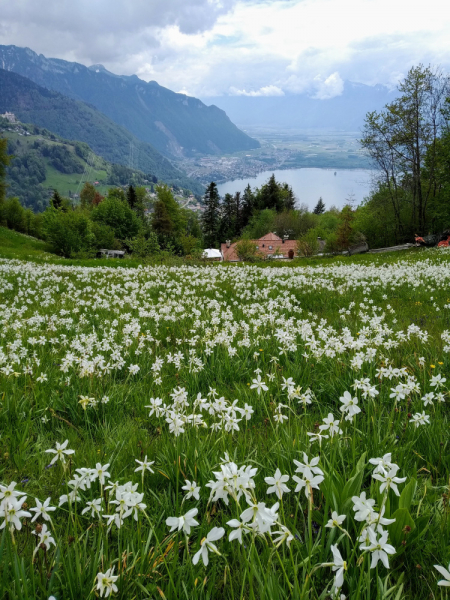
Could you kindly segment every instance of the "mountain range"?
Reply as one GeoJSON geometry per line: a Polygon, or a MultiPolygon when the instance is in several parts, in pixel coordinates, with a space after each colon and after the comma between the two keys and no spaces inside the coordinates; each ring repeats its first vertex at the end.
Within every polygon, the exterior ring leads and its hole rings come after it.
{"type": "Polygon", "coordinates": [[[60,93],[72,99],[89,103],[117,124],[125,128],[141,140],[150,144],[160,152],[171,158],[179,158],[204,154],[222,154],[259,147],[259,142],[251,138],[234,125],[224,111],[215,106],[207,106],[198,99],[174,92],[161,86],[155,81],[145,82],[135,75],[129,76],[116,75],[108,71],[101,65],[85,66],[79,63],[44,57],[27,48],[12,46],[0,46],[0,67],[24,76],[40,86],[60,93]]]}
{"type": "Polygon", "coordinates": [[[110,162],[133,167],[147,174],[151,174],[167,183],[190,189],[197,194],[203,194],[203,187],[197,182],[188,178],[184,172],[173,166],[171,162],[149,144],[142,141],[124,128],[118,125],[95,108],[83,102],[71,99],[57,92],[46,89],[34,83],[29,79],[18,74],[0,69],[0,113],[13,112],[22,123],[31,123],[44,128],[68,140],[76,140],[87,143],[94,152],[110,162]]]}
{"type": "Polygon", "coordinates": [[[244,128],[264,128],[279,129],[351,131],[356,132],[362,128],[367,112],[382,109],[384,105],[395,98],[396,92],[383,85],[370,86],[345,80],[342,93],[329,99],[319,99],[307,94],[289,94],[277,96],[249,96],[243,95],[212,97],[204,97],[203,101],[208,104],[213,103],[222,108],[237,125],[244,128]]]}

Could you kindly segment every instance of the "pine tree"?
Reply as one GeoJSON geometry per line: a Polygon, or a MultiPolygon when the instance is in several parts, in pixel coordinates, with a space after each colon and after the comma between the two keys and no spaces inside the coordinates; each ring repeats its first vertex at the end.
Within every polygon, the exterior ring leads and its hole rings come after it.
{"type": "Polygon", "coordinates": [[[61,209],[63,206],[63,202],[62,198],[59,193],[55,188],[54,191],[50,201],[53,208],[57,209],[61,209]]]}
{"type": "Polygon", "coordinates": [[[283,210],[288,211],[295,209],[295,198],[294,193],[291,187],[285,182],[282,187],[281,194],[283,198],[283,210]]]}
{"type": "Polygon", "coordinates": [[[282,189],[276,180],[273,173],[268,182],[261,187],[257,195],[257,209],[262,210],[267,209],[276,210],[276,212],[281,212],[284,207],[284,201],[282,189]]]}
{"type": "Polygon", "coordinates": [[[5,137],[5,139],[0,139],[0,205],[5,200],[6,194],[6,168],[13,157],[7,154],[7,149],[8,141],[5,137]]]}
{"type": "Polygon", "coordinates": [[[234,198],[234,237],[238,237],[243,229],[242,220],[242,210],[241,193],[236,191],[234,198]]]}
{"type": "Polygon", "coordinates": [[[248,224],[253,213],[255,206],[255,198],[250,186],[250,184],[248,184],[244,191],[242,200],[241,217],[241,229],[245,228],[248,224]]]}
{"type": "Polygon", "coordinates": [[[235,237],[235,215],[236,211],[235,206],[235,200],[233,196],[229,193],[225,194],[223,202],[221,206],[219,228],[218,233],[219,239],[224,241],[235,237]]]}
{"type": "Polygon", "coordinates": [[[205,209],[202,216],[202,226],[206,247],[211,248],[219,245],[218,237],[218,233],[220,213],[220,204],[218,191],[215,183],[212,181],[206,189],[204,197],[204,203],[205,209]]]}
{"type": "Polygon", "coordinates": [[[136,199],[137,201],[136,192],[133,186],[134,185],[129,185],[127,192],[127,200],[130,207],[130,208],[134,209],[136,205],[136,199]]]}
{"type": "Polygon", "coordinates": [[[325,211],[325,205],[322,199],[322,197],[320,197],[313,211],[314,214],[319,215],[324,213],[325,211]]]}

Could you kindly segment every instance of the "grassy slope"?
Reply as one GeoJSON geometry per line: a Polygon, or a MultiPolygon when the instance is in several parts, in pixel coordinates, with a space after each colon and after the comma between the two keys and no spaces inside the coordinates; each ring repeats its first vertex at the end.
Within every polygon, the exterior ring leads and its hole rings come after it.
{"type": "MultiPolygon", "coordinates": [[[[106,194],[109,188],[117,186],[107,185],[106,182],[110,165],[107,161],[92,152],[89,158],[89,163],[92,164],[92,168],[88,167],[85,159],[75,155],[75,149],[74,144],[60,139],[54,140],[42,133],[34,135],[23,136],[13,131],[3,131],[1,135],[15,142],[20,141],[20,151],[15,153],[17,155],[22,155],[33,149],[34,142],[39,141],[45,141],[45,144],[51,146],[63,146],[73,154],[76,161],[81,164],[83,168],[87,169],[86,174],[82,173],[63,173],[57,170],[51,163],[51,158],[43,157],[46,167],[46,179],[42,182],[42,186],[50,190],[57,189],[62,195],[68,195],[69,191],[73,193],[79,192],[86,181],[93,182],[98,180],[101,184],[96,189],[102,194],[106,194]]],[[[14,167],[14,161],[10,164],[14,167]]]]}
{"type": "MultiPolygon", "coordinates": [[[[148,375],[156,354],[179,350],[174,339],[190,336],[191,319],[178,322],[146,322],[162,346],[138,357],[133,352],[126,360],[140,363],[142,371],[133,379],[122,372],[105,379],[72,377],[72,386],[66,386],[55,356],[46,347],[38,349],[42,358],[41,368],[50,378],[41,385],[32,380],[25,389],[12,378],[6,380],[3,420],[5,447],[12,459],[0,463],[0,475],[5,481],[30,479],[25,489],[33,506],[33,494],[42,500],[51,494],[54,505],[62,487],[61,468],[46,469],[48,459],[43,451],[68,438],[70,447],[76,449],[75,462],[76,467],[111,462],[112,477],[140,482],[133,459],[147,455],[156,462],[154,474],[146,473],[146,500],[166,555],[150,537],[151,551],[139,545],[140,528],[127,521],[121,548],[132,563],[138,555],[138,566],[120,579],[121,598],[163,597],[155,586],[160,585],[167,598],[230,599],[230,581],[235,583],[234,598],[238,598],[247,556],[237,544],[226,550],[232,574],[224,585],[224,561],[214,556],[208,569],[191,566],[181,534],[179,552],[170,552],[164,519],[170,515],[181,514],[199,504],[191,501],[180,507],[182,479],[194,479],[203,487],[198,520],[203,524],[191,534],[191,559],[203,535],[214,525],[223,525],[234,514],[220,503],[206,506],[208,493],[204,487],[220,457],[228,450],[238,461],[258,465],[257,495],[271,506],[276,498],[265,496],[264,476],[272,475],[276,467],[291,473],[293,457],[299,459],[298,449],[307,449],[306,433],[331,410],[338,413],[338,398],[358,375],[346,366],[347,358],[302,361],[300,353],[280,358],[280,368],[273,368],[269,358],[279,352],[275,339],[261,340],[262,353],[256,364],[251,351],[240,350],[238,369],[220,346],[212,357],[202,356],[208,368],[196,376],[167,365],[163,388],[156,388],[148,375]],[[199,390],[206,392],[210,385],[229,398],[249,401],[257,411],[248,428],[235,435],[227,434],[220,440],[193,431],[175,442],[162,421],[157,430],[145,407],[151,395],[161,395],[165,400],[175,384],[187,387],[191,396],[199,390]],[[257,394],[247,389],[257,363],[265,373],[274,370],[277,381],[290,376],[305,389],[310,385],[319,398],[302,418],[292,419],[286,429],[272,430],[257,394]],[[78,404],[80,394],[101,398],[104,393],[112,397],[109,405],[85,413],[78,404]],[[22,440],[23,426],[18,426],[18,417],[32,400],[35,412],[26,423],[29,432],[22,440]],[[54,407],[66,422],[53,418],[45,426],[40,420],[47,406],[54,407]],[[166,575],[165,559],[173,572],[175,593],[166,575]],[[146,590],[133,586],[142,580],[146,590]],[[183,595],[182,581],[188,591],[183,595]]],[[[382,382],[386,404],[366,402],[367,416],[360,415],[357,422],[362,432],[356,444],[342,443],[338,454],[323,452],[323,461],[333,461],[337,471],[348,473],[365,450],[371,458],[392,450],[403,475],[419,479],[412,514],[430,515],[436,510],[429,533],[392,562],[392,568],[407,573],[406,593],[396,598],[414,600],[432,597],[426,583],[437,593],[432,564],[443,564],[447,557],[448,524],[436,507],[448,476],[448,408],[437,404],[432,410],[432,426],[416,433],[404,427],[405,413],[389,414],[388,388],[397,382],[382,382]],[[430,470],[440,476],[431,480],[430,470]],[[403,437],[397,444],[396,433],[403,437]]],[[[441,373],[449,373],[449,355],[442,355],[438,334],[448,326],[448,314],[433,311],[430,293],[440,305],[448,301],[448,292],[430,279],[416,289],[402,287],[390,291],[389,300],[383,301],[384,288],[367,292],[364,288],[348,289],[341,295],[326,289],[298,288],[290,291],[300,299],[304,312],[311,311],[338,329],[348,325],[354,333],[364,326],[355,313],[345,322],[338,317],[338,309],[354,301],[358,304],[369,294],[378,306],[392,305],[401,330],[414,322],[430,332],[433,342],[424,345],[414,342],[391,353],[397,366],[404,365],[427,381],[431,374],[428,365],[443,362],[441,373]],[[427,371],[417,368],[417,356],[425,356],[427,371]]],[[[84,531],[89,517],[80,518],[87,551],[80,556],[79,574],[69,548],[82,549],[82,543],[66,546],[65,541],[72,532],[65,511],[56,516],[67,563],[56,566],[65,583],[73,576],[74,593],[62,597],[88,597],[100,559],[96,525],[84,531]]],[[[421,251],[364,256],[295,260],[288,265],[363,264],[383,265],[399,261],[405,263],[429,256],[449,261],[450,255],[421,251]]],[[[276,558],[263,546],[260,553],[261,569],[255,560],[255,581],[267,577],[264,594],[253,596],[267,600],[301,597],[290,594],[276,558]]],[[[46,260],[45,243],[0,228],[0,257],[46,260]]],[[[87,322],[83,334],[114,318],[108,309],[99,308],[86,311],[87,322]]],[[[120,554],[115,531],[107,540],[104,571],[120,554]]],[[[329,568],[315,571],[314,578],[320,585],[307,597],[316,600],[332,576],[329,568]]],[[[61,308],[72,310],[77,302],[57,299],[58,304],[38,311],[49,315],[61,308]]],[[[50,256],[51,263],[124,265],[118,261],[67,261],[50,256]]],[[[280,554],[291,581],[296,581],[288,552],[281,548],[280,554]]],[[[295,510],[292,494],[283,499],[288,520],[295,510]]],[[[235,297],[235,289],[225,282],[220,289],[230,303],[235,297]]],[[[304,494],[300,495],[299,521],[307,510],[304,494]]],[[[338,542],[346,560],[351,555],[344,538],[338,542]]],[[[328,547],[314,562],[321,563],[332,558],[328,547]]],[[[149,290],[145,299],[155,302],[162,290],[149,290]]],[[[276,398],[284,399],[277,383],[270,387],[276,398]]],[[[87,282],[77,282],[73,274],[67,277],[83,290],[87,282]]],[[[370,468],[366,468],[364,487],[370,485],[370,468]]],[[[306,547],[307,539],[293,544],[294,549],[306,547]]],[[[374,580],[371,593],[359,597],[375,599],[374,580]]],[[[50,594],[39,591],[34,597],[45,599],[50,594]]],[[[321,505],[317,513],[325,513],[332,508],[321,505]]],[[[376,381],[373,367],[367,366],[371,379],[376,381]]],[[[11,583],[10,598],[19,598],[11,583]]],[[[219,548],[227,549],[226,541],[221,539],[219,548]]],[[[30,544],[24,562],[29,565],[30,544]]],[[[142,529],[148,535],[149,527],[145,521],[142,529]]],[[[354,433],[349,424],[347,441],[354,433]]],[[[380,567],[380,576],[384,579],[386,571],[380,567]]],[[[6,568],[6,581],[13,580],[6,568]]],[[[128,305],[119,312],[130,312],[128,305]]],[[[254,300],[240,300],[243,305],[254,300]]],[[[392,575],[392,585],[399,575],[392,575]]]]}

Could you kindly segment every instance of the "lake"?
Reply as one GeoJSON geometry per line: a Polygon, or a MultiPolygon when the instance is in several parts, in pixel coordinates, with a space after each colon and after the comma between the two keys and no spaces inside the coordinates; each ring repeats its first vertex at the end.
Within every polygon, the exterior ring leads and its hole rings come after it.
{"type": "Polygon", "coordinates": [[[287,182],[292,188],[297,199],[297,206],[305,202],[312,211],[321,196],[327,208],[334,206],[341,208],[348,202],[348,198],[353,196],[355,207],[369,194],[374,171],[359,169],[341,169],[301,168],[296,169],[265,171],[252,178],[241,179],[218,184],[218,190],[221,196],[227,193],[233,194],[238,191],[243,192],[248,183],[253,188],[262,186],[274,172],[277,182],[287,182]]]}

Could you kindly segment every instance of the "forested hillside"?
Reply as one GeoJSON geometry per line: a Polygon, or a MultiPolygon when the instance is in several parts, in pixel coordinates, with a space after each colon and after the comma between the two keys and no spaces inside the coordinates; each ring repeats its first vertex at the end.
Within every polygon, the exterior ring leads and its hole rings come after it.
{"type": "Polygon", "coordinates": [[[198,194],[204,190],[198,183],[187,178],[183,172],[175,168],[171,163],[149,144],[141,141],[124,128],[119,126],[93,107],[37,85],[28,79],[15,73],[0,69],[0,113],[7,111],[13,112],[21,122],[32,123],[45,128],[67,139],[80,141],[89,144],[93,151],[109,162],[129,166],[131,153],[133,167],[145,173],[149,173],[166,182],[190,189],[198,194]]]}
{"type": "Polygon", "coordinates": [[[0,117],[0,136],[8,141],[8,153],[14,156],[7,168],[7,195],[19,197],[22,205],[37,212],[44,210],[54,189],[78,202],[79,193],[84,183],[97,181],[96,190],[102,194],[107,193],[109,187],[129,185],[128,184],[153,186],[157,181],[156,177],[137,170],[132,170],[122,165],[112,164],[95,154],[86,143],[65,140],[49,131],[32,124],[11,124],[0,117]]]}
{"type": "Polygon", "coordinates": [[[151,144],[161,152],[170,157],[179,157],[200,154],[227,153],[259,147],[259,142],[251,138],[235,126],[223,111],[215,106],[207,106],[198,99],[175,93],[153,81],[147,83],[136,76],[118,76],[109,72],[100,65],[95,65],[89,68],[81,64],[55,59],[49,59],[28,49],[14,46],[0,46],[0,63],[4,69],[18,73],[49,89],[55,90],[74,99],[90,103],[116,123],[126,128],[140,139],[151,144]]]}

